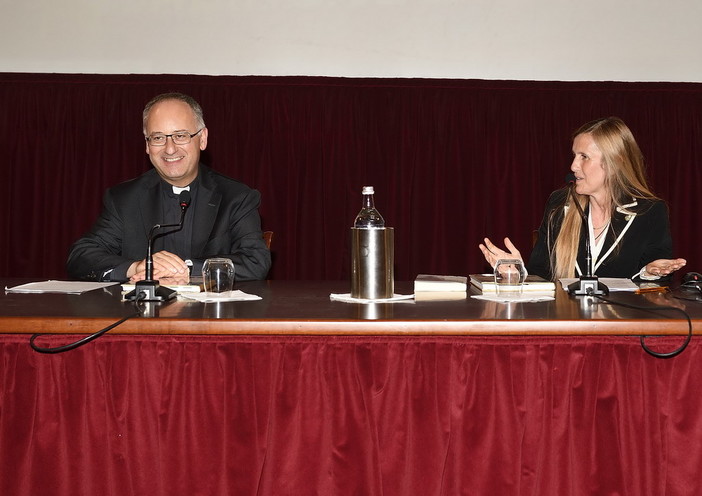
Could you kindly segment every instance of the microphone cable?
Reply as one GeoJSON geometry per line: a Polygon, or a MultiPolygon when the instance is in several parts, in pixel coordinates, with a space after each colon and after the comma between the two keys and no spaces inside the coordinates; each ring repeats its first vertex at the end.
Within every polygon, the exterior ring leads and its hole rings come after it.
{"type": "Polygon", "coordinates": [[[134,305],[136,312],[127,316],[112,324],[96,332],[74,342],[55,347],[41,347],[34,342],[39,337],[47,335],[47,333],[34,333],[30,339],[29,344],[34,351],[45,354],[55,354],[72,350],[77,348],[94,340],[123,323],[131,318],[143,315],[142,301],[147,295],[142,291],[134,300],[134,305]]]}
{"type": "Polygon", "coordinates": [[[656,358],[665,359],[675,357],[684,351],[690,342],[693,334],[692,322],[688,313],[681,309],[673,306],[666,306],[648,307],[620,302],[600,295],[590,295],[603,302],[624,307],[651,313],[655,315],[660,315],[658,311],[674,311],[683,314],[688,324],[688,332],[682,344],[676,349],[669,352],[658,352],[651,349],[646,342],[646,338],[651,337],[662,337],[660,336],[652,336],[640,335],[640,341],[641,345],[645,352],[656,358]]]}

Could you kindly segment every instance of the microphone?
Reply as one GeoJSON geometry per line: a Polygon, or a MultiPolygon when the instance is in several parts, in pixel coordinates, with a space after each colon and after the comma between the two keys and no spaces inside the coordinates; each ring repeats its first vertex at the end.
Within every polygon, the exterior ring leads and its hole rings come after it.
{"type": "Polygon", "coordinates": [[[183,226],[185,214],[191,202],[191,196],[189,190],[183,190],[179,195],[178,199],[181,211],[180,220],[178,224],[167,224],[165,225],[157,224],[152,227],[148,235],[147,252],[145,264],[145,279],[136,283],[134,290],[125,295],[125,299],[132,301],[136,300],[145,301],[156,301],[160,302],[169,300],[175,298],[177,292],[172,289],[160,286],[158,281],[153,279],[153,242],[159,238],[180,231],[183,226]],[[175,227],[175,229],[162,233],[153,235],[158,229],[175,227]]]}
{"type": "Polygon", "coordinates": [[[575,188],[576,176],[571,172],[566,175],[566,183],[568,184],[569,194],[573,203],[577,209],[582,221],[582,228],[585,232],[586,268],[585,275],[581,275],[579,280],[569,285],[567,290],[570,295],[581,296],[608,295],[609,291],[607,286],[598,281],[598,277],[592,274],[592,256],[589,231],[587,218],[575,195],[575,188]]]}

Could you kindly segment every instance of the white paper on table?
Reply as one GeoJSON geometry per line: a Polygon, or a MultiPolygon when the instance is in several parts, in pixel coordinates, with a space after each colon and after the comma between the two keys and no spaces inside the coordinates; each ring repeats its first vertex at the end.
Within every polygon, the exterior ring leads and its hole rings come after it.
{"type": "Polygon", "coordinates": [[[118,282],[96,282],[74,281],[69,281],[47,280],[49,281],[33,282],[9,288],[5,287],[6,293],[16,293],[39,294],[49,293],[70,294],[76,295],[97,289],[105,288],[111,286],[119,284],[118,282]]]}
{"type": "MultiPolygon", "coordinates": [[[[626,278],[612,278],[600,277],[597,281],[607,286],[610,292],[617,292],[626,291],[633,292],[639,289],[639,286],[630,279],[626,278]]],[[[565,278],[559,279],[565,291],[569,285],[580,280],[577,278],[565,278]]]]}
{"type": "Polygon", "coordinates": [[[524,294],[517,296],[499,296],[495,294],[491,294],[471,295],[471,297],[480,300],[504,303],[518,302],[522,303],[537,302],[550,301],[555,299],[554,292],[542,293],[535,293],[524,294]]]}
{"type": "Polygon", "coordinates": [[[263,299],[259,296],[246,293],[240,290],[235,290],[220,293],[210,292],[188,293],[183,293],[180,295],[184,298],[206,303],[222,302],[243,301],[253,301],[263,299]]]}
{"type": "Polygon", "coordinates": [[[413,299],[414,295],[404,295],[394,294],[394,296],[390,298],[376,299],[371,299],[353,298],[350,293],[342,294],[334,294],[330,294],[330,299],[334,301],[338,301],[350,303],[392,303],[400,301],[409,300],[413,299]]]}
{"type": "MultiPolygon", "coordinates": [[[[173,285],[167,284],[162,286],[174,290],[178,293],[182,293],[187,292],[191,293],[194,292],[200,292],[202,291],[200,286],[191,284],[183,285],[173,285]]],[[[136,288],[135,284],[128,283],[123,283],[121,286],[123,292],[130,292],[136,288]]]]}

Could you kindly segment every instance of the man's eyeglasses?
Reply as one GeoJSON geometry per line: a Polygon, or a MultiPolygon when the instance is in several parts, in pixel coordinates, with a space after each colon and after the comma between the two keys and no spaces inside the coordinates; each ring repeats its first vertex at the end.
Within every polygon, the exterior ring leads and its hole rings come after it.
{"type": "Polygon", "coordinates": [[[179,145],[184,145],[190,143],[192,138],[199,134],[204,128],[203,128],[192,134],[184,131],[170,134],[155,134],[145,137],[146,141],[153,146],[164,146],[166,143],[168,138],[171,138],[174,144],[179,145]]]}

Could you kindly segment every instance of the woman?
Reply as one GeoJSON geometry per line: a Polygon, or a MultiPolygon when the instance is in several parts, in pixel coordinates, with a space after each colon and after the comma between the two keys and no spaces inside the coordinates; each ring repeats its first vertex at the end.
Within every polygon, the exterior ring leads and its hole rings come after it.
{"type": "MultiPolygon", "coordinates": [[[[615,116],[586,123],[574,133],[572,171],[574,175],[574,195],[587,219],[587,226],[584,230],[582,217],[569,192],[570,186],[553,192],[550,197],[527,268],[529,272],[551,280],[576,277],[587,273],[585,235],[589,236],[592,256],[592,273],[597,276],[652,280],[667,276],[685,265],[685,259],[672,259],[672,245],[666,204],[651,192],[646,183],[643,157],[630,130],[622,120],[615,116]]],[[[520,253],[508,238],[504,239],[506,250],[500,249],[487,238],[479,246],[486,260],[493,266],[501,258],[521,258],[520,253]]]]}

